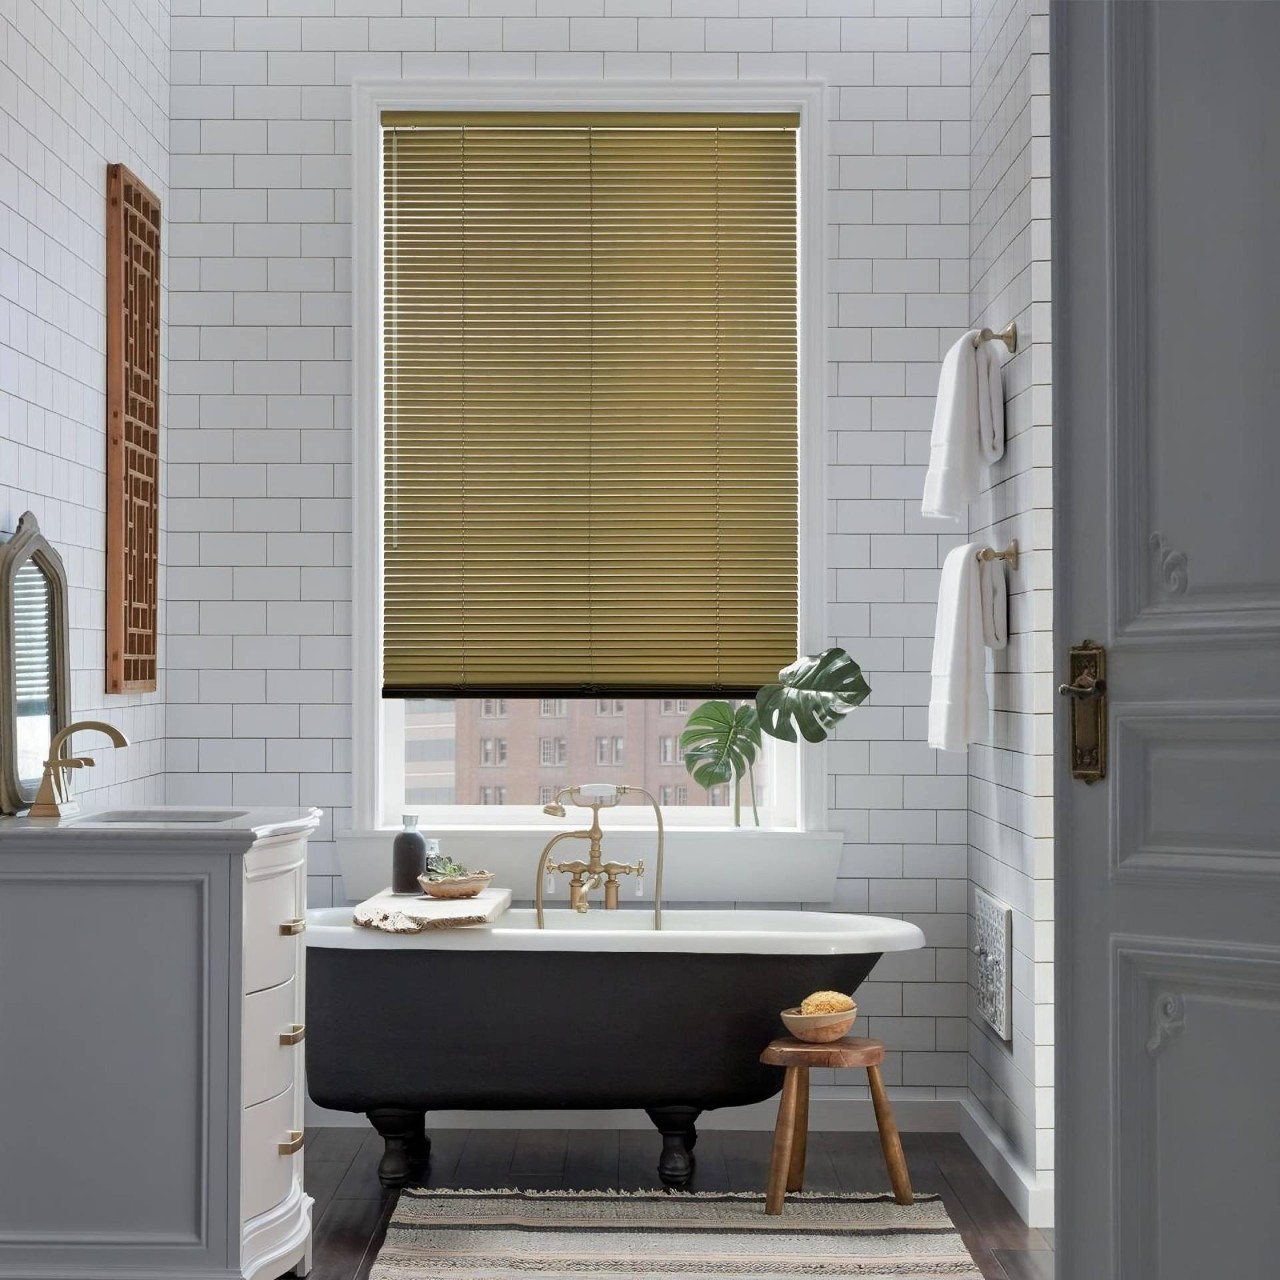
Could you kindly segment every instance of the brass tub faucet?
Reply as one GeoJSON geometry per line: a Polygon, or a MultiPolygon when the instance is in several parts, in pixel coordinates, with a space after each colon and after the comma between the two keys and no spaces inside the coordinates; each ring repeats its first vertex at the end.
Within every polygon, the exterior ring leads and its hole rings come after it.
{"type": "Polygon", "coordinates": [[[542,811],[549,816],[564,817],[566,812],[564,801],[593,810],[590,828],[559,832],[544,847],[539,861],[536,878],[535,897],[538,928],[545,928],[544,894],[554,894],[556,874],[569,875],[569,905],[583,915],[590,909],[589,894],[603,886],[605,910],[617,910],[619,905],[619,876],[636,876],[636,897],[644,896],[645,863],[642,859],[634,864],[605,861],[602,856],[602,830],[599,817],[601,807],[615,807],[624,795],[634,792],[645,797],[653,808],[657,826],[654,927],[660,930],[664,835],[661,810],[653,796],[643,788],[605,783],[561,788],[542,811]],[[568,839],[588,840],[589,848],[587,860],[553,861],[550,856],[557,844],[568,839]]]}

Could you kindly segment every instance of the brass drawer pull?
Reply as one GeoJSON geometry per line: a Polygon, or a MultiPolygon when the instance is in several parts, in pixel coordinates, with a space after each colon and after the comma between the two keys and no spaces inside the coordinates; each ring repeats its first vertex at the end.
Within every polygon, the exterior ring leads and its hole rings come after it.
{"type": "Polygon", "coordinates": [[[278,1144],[278,1153],[283,1156],[293,1155],[302,1149],[304,1141],[304,1131],[291,1130],[289,1141],[278,1144]]]}
{"type": "Polygon", "coordinates": [[[295,936],[304,932],[306,927],[306,923],[304,918],[296,918],[281,923],[279,927],[279,932],[281,936],[295,936]]]}
{"type": "Polygon", "coordinates": [[[291,1031],[279,1034],[279,1044],[283,1046],[295,1045],[299,1043],[304,1039],[305,1033],[305,1024],[291,1024],[291,1031]]]}

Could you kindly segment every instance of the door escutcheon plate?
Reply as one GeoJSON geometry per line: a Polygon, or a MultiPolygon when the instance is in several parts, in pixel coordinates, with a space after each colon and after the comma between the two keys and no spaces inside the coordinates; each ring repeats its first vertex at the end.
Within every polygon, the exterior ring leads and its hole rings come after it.
{"type": "Polygon", "coordinates": [[[1105,778],[1107,769],[1107,694],[1105,649],[1089,640],[1069,649],[1069,682],[1059,686],[1059,693],[1070,699],[1070,763],[1073,778],[1089,784],[1105,778]]]}

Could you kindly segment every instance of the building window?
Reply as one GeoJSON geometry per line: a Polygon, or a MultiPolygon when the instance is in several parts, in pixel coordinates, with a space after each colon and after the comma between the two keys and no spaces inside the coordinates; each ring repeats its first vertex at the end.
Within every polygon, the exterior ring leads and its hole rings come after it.
{"type": "MultiPolygon", "coordinates": [[[[455,817],[423,815],[424,822],[470,821],[462,810],[480,803],[495,807],[500,793],[508,804],[538,808],[550,802],[546,788],[596,780],[592,770],[600,770],[600,777],[625,781],[661,797],[661,804],[683,808],[681,825],[725,825],[733,798],[731,787],[720,785],[707,790],[693,783],[684,769],[676,723],[665,716],[659,700],[625,700],[622,718],[598,720],[593,699],[572,704],[560,733],[537,732],[550,726],[540,718],[540,699],[511,700],[500,736],[492,731],[500,725],[482,715],[479,700],[422,702],[414,709],[401,702],[390,702],[388,710],[401,717],[403,740],[398,789],[387,797],[387,811],[397,815],[407,807],[455,807],[455,817]]],[[[797,748],[766,737],[755,767],[756,799],[764,825],[795,826],[797,748]]],[[[743,783],[743,805],[749,804],[749,788],[743,783]]],[[[626,798],[625,804],[642,804],[639,796],[626,798]]]]}
{"type": "Polygon", "coordinates": [[[488,786],[483,786],[479,788],[479,804],[486,806],[492,804],[492,788],[488,786]]]}
{"type": "Polygon", "coordinates": [[[618,699],[596,699],[596,715],[601,716],[620,716],[624,714],[625,708],[625,701],[618,699]]]}
{"type": "Polygon", "coordinates": [[[503,698],[487,698],[481,700],[481,714],[483,718],[501,718],[507,716],[507,700],[503,698]]]}
{"type": "Polygon", "coordinates": [[[662,714],[667,715],[687,715],[689,710],[689,699],[665,699],[661,701],[662,714]]]}
{"type": "Polygon", "coordinates": [[[554,800],[555,788],[550,785],[544,784],[539,786],[538,799],[538,803],[542,805],[550,804],[554,800]]]}
{"type": "Polygon", "coordinates": [[[568,712],[568,700],[563,698],[545,698],[540,700],[539,709],[540,716],[546,718],[564,718],[568,712]]]}

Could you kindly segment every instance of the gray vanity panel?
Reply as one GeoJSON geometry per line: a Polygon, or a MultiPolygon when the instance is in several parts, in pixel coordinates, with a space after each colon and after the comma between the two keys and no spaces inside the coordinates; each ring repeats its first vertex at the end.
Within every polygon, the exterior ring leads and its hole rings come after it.
{"type": "Polygon", "coordinates": [[[0,1274],[117,1275],[238,1272],[238,1234],[226,1230],[239,1216],[230,1199],[238,1151],[228,1140],[238,1108],[238,974],[230,972],[239,915],[241,862],[222,853],[111,852],[109,870],[102,855],[49,852],[0,858],[0,1104],[4,1133],[0,1163],[0,1274]]]}

